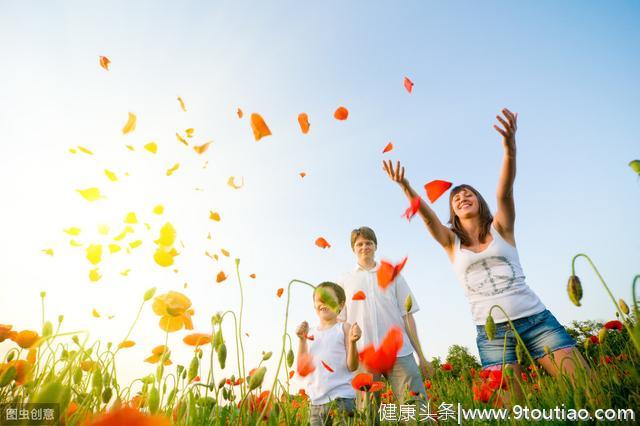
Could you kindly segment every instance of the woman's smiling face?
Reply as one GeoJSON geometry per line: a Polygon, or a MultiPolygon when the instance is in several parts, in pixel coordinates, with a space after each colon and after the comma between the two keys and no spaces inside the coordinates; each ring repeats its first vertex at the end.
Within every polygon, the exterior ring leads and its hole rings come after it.
{"type": "Polygon", "coordinates": [[[452,208],[456,216],[460,218],[465,218],[472,217],[478,214],[479,208],[479,204],[478,199],[474,192],[466,188],[462,188],[461,190],[454,195],[451,201],[452,208]]]}

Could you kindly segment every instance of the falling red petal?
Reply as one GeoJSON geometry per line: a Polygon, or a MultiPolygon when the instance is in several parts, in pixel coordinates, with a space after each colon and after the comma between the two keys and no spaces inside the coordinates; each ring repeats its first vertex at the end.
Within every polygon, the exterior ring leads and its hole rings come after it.
{"type": "Polygon", "coordinates": [[[324,237],[320,237],[316,239],[315,244],[319,247],[324,249],[332,247],[331,246],[324,237]]]}
{"type": "Polygon", "coordinates": [[[452,186],[451,182],[440,180],[433,180],[425,185],[424,187],[426,191],[428,199],[433,203],[452,186]]]}
{"type": "Polygon", "coordinates": [[[408,77],[404,77],[404,86],[408,93],[412,93],[412,89],[414,84],[408,77]]]}
{"type": "Polygon", "coordinates": [[[366,298],[366,296],[364,292],[363,291],[359,291],[353,295],[352,300],[356,301],[359,300],[365,300],[366,298]]]}
{"type": "Polygon", "coordinates": [[[402,217],[406,217],[409,222],[417,212],[418,212],[421,200],[420,196],[416,196],[416,197],[412,199],[410,206],[405,212],[402,216],[402,217]]]}
{"type": "Polygon", "coordinates": [[[321,363],[324,368],[331,373],[334,373],[334,370],[327,364],[325,362],[321,360],[321,363]]]}
{"type": "Polygon", "coordinates": [[[384,149],[382,153],[386,153],[392,150],[393,148],[393,143],[391,142],[389,142],[384,149]]]}

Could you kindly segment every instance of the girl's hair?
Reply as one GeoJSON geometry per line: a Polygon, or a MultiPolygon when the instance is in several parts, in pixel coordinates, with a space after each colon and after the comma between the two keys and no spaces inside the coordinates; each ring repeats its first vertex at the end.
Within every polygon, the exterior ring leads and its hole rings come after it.
{"type": "Polygon", "coordinates": [[[490,232],[490,228],[493,218],[487,203],[480,193],[476,189],[471,186],[466,184],[462,184],[455,187],[451,190],[449,198],[450,217],[448,222],[451,226],[450,229],[457,235],[461,242],[461,245],[471,245],[471,240],[469,236],[462,226],[458,217],[455,215],[452,202],[455,195],[464,189],[471,191],[477,197],[479,204],[479,217],[481,228],[479,238],[480,242],[484,243],[486,237],[490,232]]]}

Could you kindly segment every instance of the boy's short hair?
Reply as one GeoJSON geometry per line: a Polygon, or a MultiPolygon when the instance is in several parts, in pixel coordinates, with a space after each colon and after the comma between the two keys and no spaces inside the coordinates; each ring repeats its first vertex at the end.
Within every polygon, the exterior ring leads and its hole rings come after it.
{"type": "Polygon", "coordinates": [[[323,288],[328,288],[332,289],[335,293],[338,299],[338,305],[343,305],[346,301],[346,295],[343,288],[339,285],[333,282],[326,281],[317,285],[313,292],[313,296],[315,299],[315,294],[318,289],[323,288]]]}
{"type": "Polygon", "coordinates": [[[355,229],[351,233],[351,246],[353,250],[355,243],[358,237],[362,237],[368,240],[373,241],[378,246],[377,239],[375,233],[370,227],[363,226],[355,229]]]}

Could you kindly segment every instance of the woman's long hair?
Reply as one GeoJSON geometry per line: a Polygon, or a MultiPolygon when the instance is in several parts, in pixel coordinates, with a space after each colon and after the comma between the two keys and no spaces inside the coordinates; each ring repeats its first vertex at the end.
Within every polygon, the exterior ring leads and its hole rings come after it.
{"type": "Polygon", "coordinates": [[[461,245],[471,246],[471,239],[460,223],[460,219],[456,216],[452,205],[452,201],[455,195],[464,189],[471,191],[476,195],[479,203],[479,212],[481,228],[479,238],[480,243],[484,243],[487,235],[490,233],[490,228],[493,218],[487,203],[480,193],[476,189],[471,186],[466,184],[462,184],[455,187],[451,190],[449,200],[450,213],[449,224],[451,225],[450,229],[457,235],[461,242],[461,245]]]}

